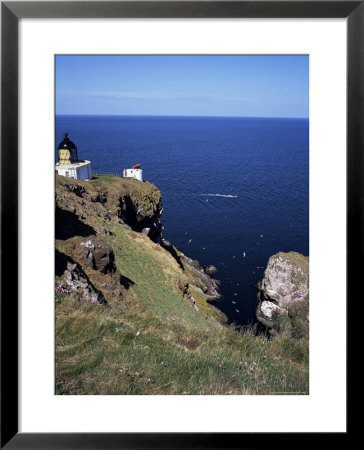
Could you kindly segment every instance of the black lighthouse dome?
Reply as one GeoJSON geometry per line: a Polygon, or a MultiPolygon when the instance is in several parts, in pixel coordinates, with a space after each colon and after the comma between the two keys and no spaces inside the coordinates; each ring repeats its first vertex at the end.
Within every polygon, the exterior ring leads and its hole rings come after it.
{"type": "Polygon", "coordinates": [[[78,161],[77,147],[68,137],[69,133],[65,133],[63,141],[62,140],[58,146],[58,152],[59,162],[62,164],[67,164],[74,163],[78,161]]]}

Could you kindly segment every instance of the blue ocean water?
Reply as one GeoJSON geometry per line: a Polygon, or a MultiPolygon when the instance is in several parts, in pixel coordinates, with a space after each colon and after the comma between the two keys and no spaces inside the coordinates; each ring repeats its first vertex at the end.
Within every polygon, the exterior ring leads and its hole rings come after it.
{"type": "Polygon", "coordinates": [[[196,259],[203,265],[213,264],[219,269],[215,277],[220,280],[223,299],[216,304],[232,321],[241,324],[255,322],[255,310],[257,305],[255,284],[260,280],[270,256],[280,251],[296,251],[308,255],[309,245],[309,119],[241,118],[208,117],[79,116],[56,116],[56,147],[63,138],[63,132],[70,132],[70,138],[77,145],[79,158],[91,160],[94,173],[119,173],[137,163],[142,163],[144,179],[153,183],[161,190],[164,209],[162,216],[163,236],[189,257],[196,259]]]}

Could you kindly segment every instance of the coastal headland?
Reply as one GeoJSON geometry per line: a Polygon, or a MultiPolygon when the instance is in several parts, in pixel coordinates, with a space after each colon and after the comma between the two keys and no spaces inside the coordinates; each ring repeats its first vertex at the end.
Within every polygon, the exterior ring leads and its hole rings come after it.
{"type": "MultiPolygon", "coordinates": [[[[171,243],[163,239],[161,233],[162,198],[159,189],[150,183],[108,175],[100,175],[89,181],[81,181],[56,175],[56,270],[55,283],[56,319],[56,394],[207,394],[308,394],[308,321],[291,305],[285,313],[278,299],[267,296],[267,281],[262,280],[258,286],[261,296],[258,311],[268,311],[264,302],[270,302],[286,321],[280,327],[268,317],[265,324],[272,331],[273,339],[264,334],[257,334],[254,326],[237,332],[233,325],[227,325],[227,318],[214,304],[220,298],[218,277],[214,266],[203,266],[182,253],[171,243]]],[[[289,287],[281,277],[281,287],[296,292],[308,315],[308,298],[303,290],[306,281],[305,274],[292,267],[297,260],[301,264],[299,255],[283,268],[291,281],[293,272],[299,278],[289,287]]],[[[267,269],[271,272],[278,266],[270,262],[267,269]]],[[[281,254],[279,271],[287,259],[281,254]]]]}

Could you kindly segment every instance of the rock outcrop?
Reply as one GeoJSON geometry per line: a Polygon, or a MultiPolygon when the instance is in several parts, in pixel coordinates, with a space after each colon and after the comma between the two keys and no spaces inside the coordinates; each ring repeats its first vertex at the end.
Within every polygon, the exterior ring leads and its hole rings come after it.
{"type": "Polygon", "coordinates": [[[107,222],[123,223],[129,225],[134,231],[146,233],[154,242],[160,242],[162,225],[160,219],[162,211],[161,193],[155,186],[148,182],[142,182],[129,178],[113,177],[109,183],[97,179],[90,182],[84,182],[56,175],[56,238],[64,239],[72,236],[72,229],[75,231],[73,235],[86,236],[92,233],[92,228],[99,234],[104,235],[109,233],[107,222]],[[104,219],[104,227],[97,226],[100,221],[93,220],[93,216],[104,219]]]}
{"type": "Polygon", "coordinates": [[[167,240],[162,239],[161,246],[170,253],[179,265],[183,272],[184,277],[179,284],[179,288],[185,298],[189,300],[193,306],[195,310],[206,316],[212,315],[221,323],[227,323],[227,318],[223,313],[212,304],[221,298],[219,291],[220,282],[211,276],[218,271],[213,265],[203,267],[195,260],[189,258],[181,252],[167,240]]]}
{"type": "Polygon", "coordinates": [[[106,245],[100,238],[94,236],[90,236],[87,240],[82,240],[79,244],[82,249],[82,258],[89,267],[100,272],[104,274],[114,275],[117,271],[115,264],[115,260],[114,253],[110,246],[106,245]]]}
{"type": "Polygon", "coordinates": [[[268,328],[270,334],[275,335],[278,333],[288,333],[297,338],[308,336],[309,316],[309,258],[295,252],[284,253],[280,252],[269,259],[263,278],[257,285],[258,292],[257,299],[258,297],[257,317],[258,321],[268,328]]]}
{"type": "Polygon", "coordinates": [[[160,194],[158,195],[157,191],[152,191],[150,194],[143,197],[136,198],[129,195],[120,196],[119,201],[119,206],[117,212],[119,218],[125,223],[131,226],[133,230],[148,235],[154,242],[160,242],[161,236],[161,229],[162,225],[160,219],[162,211],[161,200],[160,194]]]}
{"type": "Polygon", "coordinates": [[[56,292],[59,292],[70,296],[81,302],[88,302],[99,305],[106,305],[107,303],[101,291],[98,290],[90,281],[88,277],[82,269],[81,266],[66,255],[56,250],[55,265],[56,270],[55,287],[56,292]]]}
{"type": "Polygon", "coordinates": [[[207,298],[208,302],[212,303],[221,298],[221,295],[218,293],[220,282],[212,277],[217,271],[215,267],[211,265],[204,267],[201,266],[197,260],[190,259],[181,252],[180,252],[168,241],[162,238],[162,245],[176,260],[190,280],[189,284],[200,290],[207,298]]]}
{"type": "Polygon", "coordinates": [[[63,272],[57,273],[56,288],[62,294],[67,292],[72,280],[72,292],[78,294],[78,300],[88,299],[93,303],[113,305],[128,307],[139,300],[134,290],[135,281],[125,276],[135,265],[143,277],[142,284],[147,284],[146,280],[153,275],[153,261],[157,264],[161,258],[166,262],[162,272],[172,272],[178,281],[172,288],[177,289],[180,298],[186,300],[205,318],[212,317],[219,323],[227,321],[225,315],[210,304],[221,297],[218,291],[219,282],[211,277],[217,270],[214,266],[201,267],[198,262],[190,259],[181,253],[170,243],[161,238],[161,221],[162,207],[160,191],[151,183],[105,175],[89,181],[81,181],[56,175],[56,250],[70,260],[68,264],[63,264],[63,272]],[[144,269],[144,257],[152,262],[149,271],[144,269]],[[178,263],[177,272],[169,265],[178,263]]]}

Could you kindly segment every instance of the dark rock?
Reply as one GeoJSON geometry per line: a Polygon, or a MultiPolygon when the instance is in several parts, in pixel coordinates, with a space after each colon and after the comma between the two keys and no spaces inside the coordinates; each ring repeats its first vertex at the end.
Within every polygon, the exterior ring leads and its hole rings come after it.
{"type": "Polygon", "coordinates": [[[201,266],[197,260],[193,260],[181,254],[181,263],[184,271],[190,273],[193,280],[192,284],[199,288],[206,296],[206,300],[208,303],[212,303],[222,298],[218,291],[219,285],[220,283],[209,275],[206,272],[201,266]]]}
{"type": "Polygon", "coordinates": [[[68,211],[61,208],[57,205],[55,212],[55,235],[56,239],[61,239],[63,240],[68,239],[74,236],[89,236],[95,234],[95,230],[91,227],[80,220],[80,219],[75,213],[75,207],[72,207],[72,211],[68,211]]]}
{"type": "Polygon", "coordinates": [[[205,273],[210,276],[214,275],[217,271],[217,268],[216,267],[212,265],[207,265],[209,266],[205,266],[204,269],[205,273]]]}
{"type": "Polygon", "coordinates": [[[159,243],[161,240],[161,231],[162,225],[160,219],[162,212],[162,208],[160,196],[151,197],[146,199],[144,198],[133,198],[127,194],[120,197],[118,215],[123,222],[131,227],[134,231],[141,232],[148,235],[152,240],[159,243]],[[150,230],[146,234],[146,229],[150,230]]]}
{"type": "Polygon", "coordinates": [[[84,247],[83,256],[87,266],[104,274],[113,274],[117,271],[115,264],[115,257],[112,248],[107,245],[101,240],[96,237],[92,236],[86,241],[82,241],[79,245],[84,247]]]}

